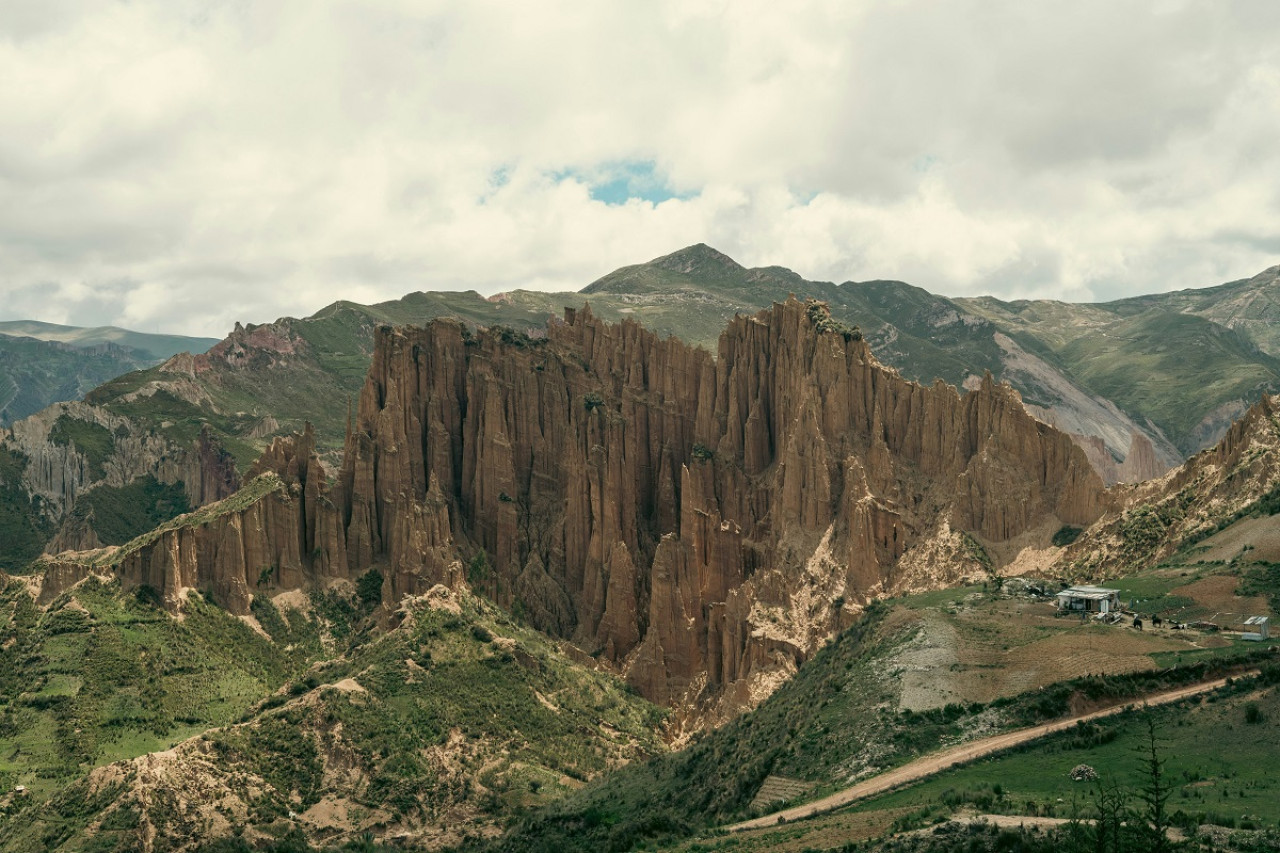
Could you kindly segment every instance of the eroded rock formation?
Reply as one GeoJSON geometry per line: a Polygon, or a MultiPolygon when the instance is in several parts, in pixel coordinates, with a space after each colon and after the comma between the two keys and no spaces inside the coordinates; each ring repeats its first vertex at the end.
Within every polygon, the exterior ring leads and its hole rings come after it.
{"type": "MultiPolygon", "coordinates": [[[[6,438],[9,445],[29,460],[23,479],[31,494],[39,498],[55,520],[61,520],[84,491],[100,485],[120,487],[148,474],[163,483],[182,483],[192,506],[203,505],[230,496],[241,484],[233,459],[204,431],[188,446],[180,446],[161,435],[137,429],[129,419],[85,402],[58,403],[14,424],[6,438]],[[63,418],[100,427],[110,438],[110,451],[96,468],[74,443],[58,443],[51,438],[56,424],[63,418]]],[[[90,529],[80,534],[70,529],[58,540],[65,544],[85,541],[81,537],[94,535],[90,529]]]]}
{"type": "Polygon", "coordinates": [[[650,699],[713,711],[720,699],[736,706],[755,702],[878,594],[947,584],[983,572],[982,546],[1060,524],[1089,525],[1109,502],[1100,479],[1071,438],[1029,417],[1015,392],[987,378],[971,393],[910,383],[876,362],[859,335],[832,322],[822,305],[791,300],[729,324],[716,357],[628,322],[613,326],[573,309],[536,340],[498,328],[474,336],[459,324],[440,320],[425,329],[378,329],[374,356],[336,483],[326,488],[308,435],[274,444],[257,467],[282,483],[256,502],[183,533],[176,528],[121,565],[120,574],[175,597],[182,586],[207,586],[232,609],[246,609],[255,583],[302,586],[381,567],[387,604],[439,584],[468,583],[552,634],[568,638],[619,668],[650,699]]]}

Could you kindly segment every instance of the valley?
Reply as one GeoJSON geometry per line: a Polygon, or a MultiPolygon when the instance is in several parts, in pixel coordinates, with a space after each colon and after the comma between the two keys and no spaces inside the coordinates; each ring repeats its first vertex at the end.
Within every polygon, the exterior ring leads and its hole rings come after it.
{"type": "MultiPolygon", "coordinates": [[[[0,850],[353,850],[844,849],[855,844],[923,844],[921,831],[978,813],[1065,818],[1074,764],[1115,766],[1124,785],[1141,784],[1129,760],[1149,715],[1168,736],[1172,799],[1186,833],[1228,817],[1204,791],[1242,799],[1239,832],[1276,830],[1268,778],[1242,768],[1273,751],[1277,640],[1242,640],[1245,619],[1280,615],[1280,435],[1267,330],[1184,293],[1092,306],[945,299],[898,282],[815,284],[777,266],[751,270],[702,245],[600,278],[560,311],[561,294],[416,294],[374,307],[341,302],[308,319],[240,327],[202,355],[179,354],[13,423],[0,446],[4,585],[0,609],[0,850]],[[945,749],[970,750],[963,764],[802,821],[799,804],[868,784],[945,749]],[[1076,582],[1114,587],[1127,616],[1117,625],[1058,613],[1053,594],[1076,582]],[[1212,682],[1213,690],[1148,711],[1075,719],[1212,682]],[[1255,742],[1206,753],[1211,731],[1239,731],[1255,742]],[[1193,387],[1196,400],[1154,390],[1193,387]],[[730,825],[788,822],[725,834],[730,825]]],[[[1276,279],[1267,274],[1219,289],[1250,306],[1276,279]]]]}

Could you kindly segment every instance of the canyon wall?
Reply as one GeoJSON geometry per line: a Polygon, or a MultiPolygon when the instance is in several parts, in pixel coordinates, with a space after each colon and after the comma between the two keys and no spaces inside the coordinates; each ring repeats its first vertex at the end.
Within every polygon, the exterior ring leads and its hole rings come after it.
{"type": "Polygon", "coordinates": [[[1015,391],[989,380],[962,397],[952,386],[912,384],[876,362],[859,334],[832,321],[823,305],[792,300],[732,321],[721,337],[717,355],[654,335],[633,322],[605,324],[583,308],[550,325],[543,339],[496,328],[474,335],[459,324],[440,320],[424,329],[378,329],[373,359],[335,484],[325,487],[309,435],[275,443],[254,471],[279,484],[257,501],[183,533],[181,524],[120,562],[119,572],[132,582],[151,584],[172,600],[183,586],[207,586],[242,613],[257,582],[272,587],[324,583],[377,567],[383,572],[386,605],[438,583],[470,585],[554,636],[571,640],[624,673],[649,699],[713,713],[755,703],[875,596],[948,584],[986,571],[985,547],[1017,537],[1048,538],[1063,524],[1087,526],[1110,505],[1101,481],[1071,438],[1029,417],[1015,391]]]}

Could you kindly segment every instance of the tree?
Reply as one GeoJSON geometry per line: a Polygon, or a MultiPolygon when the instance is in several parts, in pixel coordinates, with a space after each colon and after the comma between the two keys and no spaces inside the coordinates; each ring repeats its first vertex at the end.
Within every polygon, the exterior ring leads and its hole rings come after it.
{"type": "Polygon", "coordinates": [[[1166,806],[1172,790],[1165,778],[1165,760],[1159,754],[1159,742],[1154,716],[1149,711],[1146,717],[1147,733],[1146,743],[1138,752],[1145,778],[1137,796],[1145,807],[1145,825],[1150,835],[1148,849],[1154,853],[1165,853],[1169,848],[1167,834],[1170,826],[1166,806]]]}
{"type": "Polygon", "coordinates": [[[1126,818],[1130,815],[1131,811],[1128,804],[1129,798],[1128,792],[1113,780],[1109,787],[1099,780],[1095,793],[1095,806],[1098,812],[1098,818],[1094,829],[1095,853],[1121,853],[1128,848],[1124,834],[1126,818]]]}

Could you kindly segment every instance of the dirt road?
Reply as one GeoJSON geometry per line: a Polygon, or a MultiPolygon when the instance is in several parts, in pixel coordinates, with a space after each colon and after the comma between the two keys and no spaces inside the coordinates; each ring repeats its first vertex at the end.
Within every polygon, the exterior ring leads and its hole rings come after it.
{"type": "MultiPolygon", "coordinates": [[[[981,739],[926,756],[821,799],[726,827],[730,831],[760,828],[810,817],[933,775],[951,767],[1075,726],[1079,722],[1099,719],[1119,713],[1127,708],[1142,705],[1154,706],[1172,702],[1224,686],[1228,679],[1224,678],[1151,695],[1085,714],[981,739]]],[[[1257,670],[1234,677],[1256,676],[1257,670]]]]}

